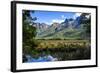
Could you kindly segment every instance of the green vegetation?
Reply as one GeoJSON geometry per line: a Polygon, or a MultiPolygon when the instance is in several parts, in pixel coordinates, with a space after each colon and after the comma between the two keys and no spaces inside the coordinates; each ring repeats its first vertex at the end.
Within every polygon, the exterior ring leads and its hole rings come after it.
{"type": "Polygon", "coordinates": [[[33,46],[34,48],[37,44],[34,39],[34,38],[36,35],[36,28],[29,24],[33,23],[35,22],[31,22],[36,20],[35,16],[33,19],[30,14],[31,12],[34,13],[34,11],[23,10],[23,55],[28,54],[32,54],[32,53],[33,46]]]}

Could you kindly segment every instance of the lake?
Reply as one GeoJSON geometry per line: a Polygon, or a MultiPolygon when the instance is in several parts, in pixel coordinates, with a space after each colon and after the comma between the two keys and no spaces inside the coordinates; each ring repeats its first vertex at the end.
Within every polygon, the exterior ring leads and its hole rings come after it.
{"type": "Polygon", "coordinates": [[[33,58],[32,56],[28,55],[26,55],[26,57],[27,61],[25,63],[38,62],[43,62],[56,61],[58,59],[53,57],[54,56],[49,55],[45,56],[41,56],[37,58],[33,58]]]}

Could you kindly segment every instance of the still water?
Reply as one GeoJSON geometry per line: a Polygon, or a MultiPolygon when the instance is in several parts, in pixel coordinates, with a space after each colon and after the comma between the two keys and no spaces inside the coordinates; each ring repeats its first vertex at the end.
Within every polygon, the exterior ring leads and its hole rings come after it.
{"type": "Polygon", "coordinates": [[[52,57],[54,56],[49,55],[45,56],[41,56],[37,58],[34,58],[29,55],[26,55],[26,57],[27,61],[25,63],[38,62],[46,62],[53,61],[57,61],[57,58],[52,57]]]}

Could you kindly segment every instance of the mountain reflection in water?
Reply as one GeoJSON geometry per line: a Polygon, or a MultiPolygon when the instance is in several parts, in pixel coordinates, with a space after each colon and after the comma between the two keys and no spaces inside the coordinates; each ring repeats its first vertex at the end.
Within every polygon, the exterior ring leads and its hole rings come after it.
{"type": "Polygon", "coordinates": [[[45,56],[41,56],[37,58],[34,58],[29,55],[26,55],[26,57],[27,61],[25,63],[38,62],[46,62],[53,61],[57,61],[57,58],[52,57],[54,56],[49,55],[45,56]]]}

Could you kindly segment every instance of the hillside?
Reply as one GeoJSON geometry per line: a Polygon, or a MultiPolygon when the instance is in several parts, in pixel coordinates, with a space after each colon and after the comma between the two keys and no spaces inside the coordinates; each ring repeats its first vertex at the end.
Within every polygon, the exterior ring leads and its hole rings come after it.
{"type": "MultiPolygon", "coordinates": [[[[90,36],[88,36],[87,35],[86,31],[87,27],[86,29],[87,25],[91,25],[90,24],[89,20],[91,19],[86,17],[87,13],[85,16],[84,14],[80,16],[75,19],[69,18],[71,19],[67,19],[67,17],[64,22],[60,23],[55,22],[50,25],[48,25],[44,23],[38,25],[37,23],[37,32],[36,39],[84,39],[88,37],[90,36]],[[85,34],[86,36],[84,36],[85,34]]],[[[90,33],[88,34],[90,35],[90,33]]]]}

